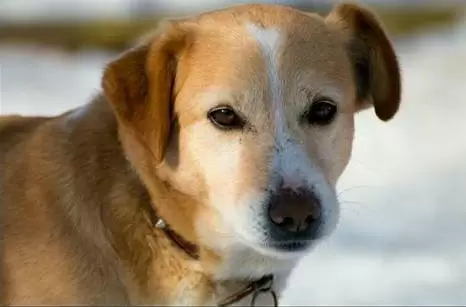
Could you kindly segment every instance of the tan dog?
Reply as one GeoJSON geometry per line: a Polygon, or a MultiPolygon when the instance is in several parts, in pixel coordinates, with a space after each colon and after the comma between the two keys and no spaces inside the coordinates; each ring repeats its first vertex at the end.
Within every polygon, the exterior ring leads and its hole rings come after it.
{"type": "Polygon", "coordinates": [[[189,19],[169,22],[147,41],[127,52],[107,66],[103,78],[104,95],[87,105],[57,117],[45,118],[7,117],[0,119],[0,200],[2,208],[2,304],[114,304],[227,305],[231,303],[248,304],[255,292],[242,287],[273,287],[260,298],[270,302],[273,293],[280,294],[289,273],[298,259],[336,226],[338,218],[338,203],[335,192],[335,183],[348,162],[352,146],[354,113],[373,105],[379,119],[388,120],[397,112],[400,100],[400,76],[395,54],[377,19],[368,10],[352,4],[340,4],[326,18],[285,7],[273,5],[245,5],[208,13],[189,19]]]}

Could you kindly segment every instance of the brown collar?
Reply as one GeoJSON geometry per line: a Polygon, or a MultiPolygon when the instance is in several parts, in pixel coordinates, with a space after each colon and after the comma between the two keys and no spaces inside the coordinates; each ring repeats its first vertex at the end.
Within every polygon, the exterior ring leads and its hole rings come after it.
{"type": "MultiPolygon", "coordinates": [[[[217,306],[225,307],[230,306],[248,296],[252,294],[250,306],[255,306],[255,302],[258,297],[263,294],[270,294],[273,301],[273,306],[278,306],[278,302],[276,294],[272,288],[274,276],[272,274],[266,275],[258,280],[252,281],[239,291],[228,297],[220,301],[217,306]]],[[[156,216],[154,210],[153,209],[149,218],[155,228],[163,231],[166,236],[190,257],[195,260],[199,260],[199,250],[198,246],[185,240],[173,230],[169,226],[162,218],[156,216]]]]}
{"type": "Polygon", "coordinates": [[[198,246],[185,240],[173,230],[169,227],[163,219],[159,218],[155,224],[154,227],[158,229],[161,229],[169,239],[173,242],[189,256],[195,260],[199,260],[199,251],[198,246]]]}

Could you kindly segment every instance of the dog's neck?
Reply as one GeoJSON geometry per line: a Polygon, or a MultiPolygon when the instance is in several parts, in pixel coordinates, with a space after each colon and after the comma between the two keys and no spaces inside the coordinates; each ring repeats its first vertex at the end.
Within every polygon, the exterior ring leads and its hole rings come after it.
{"type": "MultiPolygon", "coordinates": [[[[275,276],[272,274],[268,274],[258,279],[252,279],[241,288],[217,302],[217,306],[232,306],[237,303],[238,303],[250,296],[252,306],[257,304],[259,296],[269,296],[272,306],[278,306],[278,298],[273,284],[275,276]]],[[[174,245],[182,251],[193,260],[198,261],[200,257],[198,246],[192,243],[187,241],[170,227],[163,218],[157,216],[155,210],[151,210],[148,217],[148,221],[153,224],[154,228],[159,230],[164,233],[167,238],[172,241],[174,245]]]]}
{"type": "MultiPolygon", "coordinates": [[[[146,207],[152,207],[146,215],[148,222],[153,228],[156,237],[171,245],[172,261],[178,259],[180,267],[191,264],[191,273],[198,282],[202,279],[205,283],[210,284],[207,297],[198,298],[198,293],[205,293],[205,286],[199,287],[196,294],[191,294],[195,299],[188,299],[188,292],[184,292],[181,297],[173,298],[178,303],[185,302],[189,304],[203,304],[221,306],[247,305],[251,304],[277,306],[277,293],[284,288],[285,277],[282,270],[280,274],[266,273],[259,277],[251,276],[246,267],[256,267],[257,258],[263,266],[262,257],[255,253],[251,253],[251,257],[244,257],[245,253],[238,253],[238,257],[243,261],[232,261],[230,257],[221,258],[210,250],[197,245],[190,242],[174,230],[170,226],[162,217],[157,215],[156,206],[157,201],[152,200],[151,205],[146,207]]],[[[190,273],[186,272],[185,276],[188,281],[190,273]]],[[[183,281],[180,288],[186,288],[183,281]]]]}
{"type": "MultiPolygon", "coordinates": [[[[229,258],[223,259],[208,249],[193,245],[169,227],[167,223],[155,215],[149,218],[153,206],[152,201],[150,203],[142,204],[140,208],[147,230],[145,237],[146,248],[139,246],[140,250],[138,255],[134,254],[124,258],[130,261],[130,268],[136,268],[137,272],[145,271],[146,278],[132,280],[140,289],[144,289],[133,301],[138,304],[154,303],[158,304],[226,306],[238,305],[242,306],[249,305],[254,298],[256,294],[260,294],[255,304],[263,306],[268,305],[272,306],[276,305],[274,299],[284,287],[288,271],[283,271],[278,274],[264,274],[263,278],[249,277],[247,268],[256,268],[258,258],[250,257],[237,256],[242,261],[233,261],[229,258]],[[145,262],[141,262],[136,257],[147,257],[145,262]]],[[[138,243],[133,238],[129,238],[127,245],[138,243]]]]}

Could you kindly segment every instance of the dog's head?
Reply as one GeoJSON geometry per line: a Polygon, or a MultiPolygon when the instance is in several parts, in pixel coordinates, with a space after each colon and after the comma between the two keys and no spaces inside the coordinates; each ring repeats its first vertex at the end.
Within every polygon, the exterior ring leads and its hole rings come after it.
{"type": "Polygon", "coordinates": [[[369,10],[350,4],[340,4],[326,18],[285,7],[272,5],[246,5],[204,14],[192,19],[168,22],[147,42],[127,52],[107,67],[103,82],[105,93],[116,114],[126,153],[153,195],[160,203],[156,205],[162,216],[187,238],[220,254],[239,248],[249,249],[267,257],[278,258],[296,257],[335,227],[339,213],[335,184],[350,159],[353,135],[353,119],[356,112],[372,106],[380,120],[390,120],[397,111],[400,100],[400,80],[398,64],[392,46],[378,21],[369,10]]]}

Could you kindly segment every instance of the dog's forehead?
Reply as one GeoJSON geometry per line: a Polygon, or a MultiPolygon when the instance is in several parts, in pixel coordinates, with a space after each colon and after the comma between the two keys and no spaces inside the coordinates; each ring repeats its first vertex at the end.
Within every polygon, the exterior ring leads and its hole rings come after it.
{"type": "Polygon", "coordinates": [[[222,24],[232,26],[241,26],[249,23],[253,23],[267,27],[290,27],[290,26],[312,22],[316,24],[324,24],[323,18],[315,14],[306,13],[286,6],[267,4],[269,5],[251,4],[248,5],[241,5],[235,6],[225,9],[210,12],[199,15],[197,19],[199,24],[222,24]]]}
{"type": "Polygon", "coordinates": [[[277,6],[245,5],[202,15],[198,18],[195,40],[185,61],[189,66],[188,81],[198,90],[216,88],[229,90],[232,95],[237,95],[232,100],[239,102],[243,108],[255,107],[258,103],[270,100],[271,89],[279,83],[284,90],[283,95],[294,96],[302,89],[314,86],[323,86],[345,90],[350,88],[351,71],[340,36],[327,27],[323,18],[316,15],[304,13],[287,7],[277,6]],[[256,104],[249,104],[253,99],[256,104]]]}

